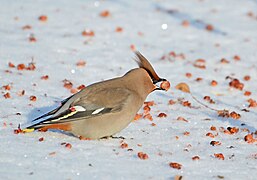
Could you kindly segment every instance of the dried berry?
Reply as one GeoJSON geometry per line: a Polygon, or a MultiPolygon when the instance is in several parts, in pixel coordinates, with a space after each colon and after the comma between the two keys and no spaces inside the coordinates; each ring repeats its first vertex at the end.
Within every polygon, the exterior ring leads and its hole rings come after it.
{"type": "Polygon", "coordinates": [[[189,78],[193,77],[192,76],[192,74],[190,73],[186,73],[185,76],[189,78]]]}
{"type": "Polygon", "coordinates": [[[229,84],[229,86],[239,90],[243,90],[244,86],[243,82],[242,84],[238,79],[233,79],[229,84]]]}
{"type": "Polygon", "coordinates": [[[78,92],[78,89],[74,88],[71,88],[70,91],[73,95],[74,94],[78,92]]]}
{"type": "Polygon", "coordinates": [[[32,34],[29,38],[29,41],[32,42],[36,42],[37,40],[32,34]]]}
{"type": "Polygon", "coordinates": [[[30,25],[26,25],[21,28],[24,30],[28,30],[33,28],[30,26],[30,25]]]}
{"type": "Polygon", "coordinates": [[[214,146],[218,146],[222,144],[218,141],[212,141],[211,140],[210,145],[214,146]]]}
{"type": "Polygon", "coordinates": [[[134,118],[134,120],[138,120],[142,118],[143,115],[141,114],[136,114],[134,118]]]}
{"type": "Polygon", "coordinates": [[[238,132],[239,130],[239,128],[233,127],[227,127],[227,131],[228,130],[230,134],[234,134],[238,132]]]}
{"type": "Polygon", "coordinates": [[[18,64],[17,67],[18,70],[23,70],[27,67],[23,64],[18,64]]]}
{"type": "Polygon", "coordinates": [[[181,25],[185,27],[188,27],[190,24],[190,22],[186,20],[182,21],[181,25]]]}
{"type": "Polygon", "coordinates": [[[30,62],[26,68],[26,70],[31,70],[32,71],[36,69],[35,63],[31,62],[31,64],[30,62]]]}
{"type": "Polygon", "coordinates": [[[91,138],[83,137],[84,136],[79,136],[79,139],[82,140],[87,140],[87,141],[91,140],[91,138]]]}
{"type": "Polygon", "coordinates": [[[226,117],[226,118],[230,117],[229,111],[227,110],[221,110],[217,111],[219,117],[226,117]]]}
{"type": "Polygon", "coordinates": [[[179,116],[177,119],[178,121],[182,121],[187,122],[189,121],[184,118],[179,116]]]}
{"type": "Polygon", "coordinates": [[[204,96],[204,100],[212,104],[215,104],[215,100],[214,102],[210,97],[211,96],[204,96]]]}
{"type": "Polygon", "coordinates": [[[69,80],[65,79],[62,81],[64,84],[63,86],[68,89],[71,89],[73,85],[69,80]]]}
{"type": "Polygon", "coordinates": [[[33,102],[37,100],[37,97],[32,95],[32,96],[29,97],[30,101],[34,101],[33,102]]]}
{"type": "Polygon", "coordinates": [[[224,160],[225,158],[223,154],[222,153],[218,153],[216,154],[217,153],[214,154],[215,158],[217,158],[221,160],[224,160]]]}
{"type": "Polygon", "coordinates": [[[227,59],[223,58],[219,61],[223,64],[228,64],[229,62],[227,59]]]}
{"type": "Polygon", "coordinates": [[[144,113],[144,114],[148,114],[150,112],[151,108],[150,107],[146,105],[146,106],[143,107],[144,113]]]}
{"type": "Polygon", "coordinates": [[[210,129],[210,130],[215,131],[216,131],[216,127],[215,126],[211,126],[210,129]]]}
{"type": "Polygon", "coordinates": [[[196,156],[192,157],[192,160],[199,160],[201,158],[199,156],[196,156]]]}
{"type": "Polygon", "coordinates": [[[241,60],[240,56],[236,55],[232,58],[236,61],[237,61],[241,60]]]}
{"type": "Polygon", "coordinates": [[[143,103],[145,104],[144,105],[148,106],[152,106],[155,105],[154,101],[147,101],[143,103]]]}
{"type": "Polygon", "coordinates": [[[110,16],[110,12],[107,10],[105,10],[101,12],[100,15],[102,17],[109,17],[110,16]]]}
{"type": "Polygon", "coordinates": [[[253,134],[247,134],[244,138],[244,140],[248,143],[253,143],[257,141],[255,138],[254,140],[253,134]]]}
{"type": "Polygon", "coordinates": [[[123,30],[123,28],[121,27],[116,27],[116,30],[114,31],[118,32],[122,32],[123,30]]]}
{"type": "Polygon", "coordinates": [[[43,22],[46,22],[48,19],[49,18],[45,15],[41,15],[41,17],[40,15],[38,19],[43,22]]]}
{"type": "Polygon", "coordinates": [[[245,91],[244,94],[246,96],[250,96],[252,93],[249,91],[245,91]]]}
{"type": "Polygon", "coordinates": [[[87,29],[82,32],[82,36],[87,36],[91,37],[95,36],[95,35],[94,31],[87,29]]]}
{"type": "Polygon", "coordinates": [[[44,80],[48,80],[49,78],[49,76],[47,75],[41,76],[41,79],[44,80]]]}
{"type": "Polygon", "coordinates": [[[211,81],[211,86],[217,86],[218,82],[214,80],[211,81]]]}
{"type": "Polygon", "coordinates": [[[158,116],[159,117],[163,118],[161,117],[167,117],[167,114],[163,113],[159,113],[158,116]]]}
{"type": "Polygon", "coordinates": [[[209,101],[210,101],[211,97],[210,99],[210,96],[204,96],[204,100],[209,101]]]}
{"type": "Polygon", "coordinates": [[[207,31],[213,31],[214,29],[213,25],[209,24],[207,24],[205,28],[206,28],[207,31]]]}
{"type": "Polygon", "coordinates": [[[134,44],[131,44],[130,47],[131,50],[134,51],[136,50],[136,48],[134,44]]]}
{"type": "Polygon", "coordinates": [[[191,107],[191,103],[188,101],[184,101],[183,100],[182,105],[186,107],[191,107]]]}
{"type": "Polygon", "coordinates": [[[9,92],[8,92],[3,95],[5,99],[11,98],[11,96],[9,92]]]}
{"type": "Polygon", "coordinates": [[[234,119],[238,119],[242,116],[241,115],[233,111],[233,112],[230,113],[229,116],[234,119]]]}
{"type": "Polygon", "coordinates": [[[183,133],[185,136],[189,136],[190,134],[190,132],[186,131],[183,133]]]}
{"type": "Polygon", "coordinates": [[[80,67],[84,67],[86,64],[87,63],[83,60],[79,60],[76,64],[76,66],[80,67]]]}
{"type": "Polygon", "coordinates": [[[128,144],[124,142],[119,146],[123,149],[128,148],[128,144]]]}
{"type": "Polygon", "coordinates": [[[17,129],[14,130],[14,134],[24,133],[23,132],[21,128],[20,129],[20,124],[17,129]]]}
{"type": "Polygon", "coordinates": [[[78,86],[77,88],[78,90],[82,90],[82,89],[86,88],[86,86],[82,84],[83,85],[78,86]]]}
{"type": "Polygon", "coordinates": [[[151,126],[156,126],[156,124],[155,123],[151,123],[151,126]]]}
{"type": "Polygon", "coordinates": [[[213,138],[215,137],[212,133],[208,132],[208,133],[205,135],[210,137],[213,138]]]}
{"type": "Polygon", "coordinates": [[[244,80],[247,81],[248,81],[252,78],[248,75],[246,75],[245,77],[244,75],[244,80]]]}
{"type": "Polygon", "coordinates": [[[149,119],[147,120],[153,121],[153,119],[151,115],[149,114],[147,114],[142,117],[145,119],[149,119]]]}
{"type": "Polygon", "coordinates": [[[2,87],[3,89],[8,91],[12,89],[11,88],[10,84],[6,85],[5,85],[2,87]]]}
{"type": "Polygon", "coordinates": [[[64,146],[68,149],[71,149],[72,147],[73,146],[69,143],[68,143],[64,146]]]}
{"type": "Polygon", "coordinates": [[[17,134],[22,133],[22,130],[20,129],[15,129],[14,132],[14,134],[17,134]]]}
{"type": "Polygon", "coordinates": [[[49,156],[53,156],[56,155],[56,152],[53,152],[49,153],[49,156]]]}
{"type": "Polygon", "coordinates": [[[9,62],[8,65],[10,68],[15,68],[15,65],[13,63],[9,62]]]}
{"type": "Polygon", "coordinates": [[[257,107],[257,103],[256,100],[252,99],[249,99],[247,100],[249,103],[248,107],[250,108],[251,107],[257,107]]]}
{"type": "Polygon", "coordinates": [[[176,102],[172,100],[169,100],[168,104],[171,105],[175,104],[176,102]]]}
{"type": "Polygon", "coordinates": [[[194,65],[193,63],[194,67],[196,67],[202,69],[206,69],[206,64],[205,66],[206,61],[203,59],[197,59],[196,61],[195,59],[194,65]]]}
{"type": "Polygon", "coordinates": [[[181,169],[182,167],[182,165],[178,163],[174,162],[170,162],[172,163],[169,163],[169,166],[175,169],[181,169]]]}
{"type": "Polygon", "coordinates": [[[142,152],[138,152],[138,157],[143,160],[145,160],[149,158],[147,154],[142,152]]]}
{"type": "Polygon", "coordinates": [[[167,92],[169,90],[170,86],[170,85],[169,81],[163,81],[160,86],[161,88],[166,90],[167,92]]]}
{"type": "Polygon", "coordinates": [[[197,77],[195,81],[199,82],[203,80],[203,78],[199,77],[198,78],[197,77]]]}

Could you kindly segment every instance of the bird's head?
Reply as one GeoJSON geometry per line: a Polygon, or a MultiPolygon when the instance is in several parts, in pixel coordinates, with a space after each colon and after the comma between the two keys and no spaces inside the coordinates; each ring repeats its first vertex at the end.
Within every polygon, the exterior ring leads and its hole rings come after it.
{"type": "Polygon", "coordinates": [[[148,96],[148,94],[156,90],[168,90],[157,84],[161,84],[159,82],[169,82],[165,79],[159,77],[149,62],[141,53],[137,52],[136,53],[136,59],[135,59],[139,66],[139,68],[132,69],[132,70],[125,74],[126,81],[127,87],[131,89],[136,92],[144,99],[148,96]]]}
{"type": "Polygon", "coordinates": [[[154,88],[153,88],[151,92],[155,90],[167,90],[157,85],[160,82],[167,81],[166,79],[162,78],[159,77],[148,60],[139,52],[137,51],[135,52],[136,56],[136,62],[138,63],[139,67],[145,70],[150,78],[151,78],[151,81],[154,88]]]}

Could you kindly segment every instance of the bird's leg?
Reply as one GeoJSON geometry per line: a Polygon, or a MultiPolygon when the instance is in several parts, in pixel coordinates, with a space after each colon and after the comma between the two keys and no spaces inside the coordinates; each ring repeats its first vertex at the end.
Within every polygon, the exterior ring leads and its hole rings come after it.
{"type": "Polygon", "coordinates": [[[117,136],[119,137],[115,136],[112,136],[111,134],[110,138],[115,139],[124,139],[122,140],[126,139],[126,138],[122,136],[117,136]]]}
{"type": "Polygon", "coordinates": [[[106,136],[99,139],[106,139],[106,140],[110,138],[110,136],[106,136]]]}

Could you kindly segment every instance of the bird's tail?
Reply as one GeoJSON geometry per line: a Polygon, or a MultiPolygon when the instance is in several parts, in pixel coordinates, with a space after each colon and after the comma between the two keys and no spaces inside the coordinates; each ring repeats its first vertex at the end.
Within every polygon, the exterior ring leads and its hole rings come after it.
{"type": "Polygon", "coordinates": [[[29,133],[39,129],[42,128],[42,124],[39,122],[40,123],[36,123],[32,125],[22,125],[25,127],[23,128],[19,125],[18,129],[22,132],[25,133],[29,133]]]}
{"type": "Polygon", "coordinates": [[[35,131],[35,130],[46,131],[49,129],[57,129],[65,131],[70,131],[71,129],[71,125],[68,121],[68,124],[67,122],[63,123],[45,123],[47,124],[40,122],[39,121],[38,123],[28,126],[23,129],[21,129],[21,132],[27,133],[35,131]]]}
{"type": "Polygon", "coordinates": [[[23,131],[21,132],[28,133],[35,131],[35,129],[33,128],[26,128],[21,130],[23,131]]]}
{"type": "Polygon", "coordinates": [[[19,124],[17,129],[14,129],[14,133],[16,134],[23,133],[27,133],[35,131],[35,128],[31,127],[28,127],[23,129],[23,127],[22,129],[20,124],[19,124]]]}

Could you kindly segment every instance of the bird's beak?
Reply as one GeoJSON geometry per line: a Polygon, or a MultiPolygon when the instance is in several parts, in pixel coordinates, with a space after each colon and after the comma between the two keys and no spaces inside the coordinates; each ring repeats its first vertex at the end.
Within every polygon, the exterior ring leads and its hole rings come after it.
{"type": "Polygon", "coordinates": [[[158,80],[154,79],[153,80],[153,84],[155,85],[155,89],[153,90],[166,90],[164,89],[161,87],[160,86],[160,82],[167,81],[167,80],[163,78],[159,78],[158,80]]]}

